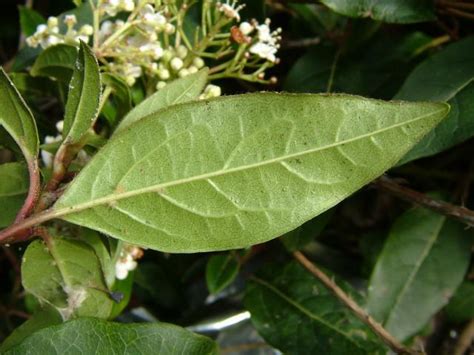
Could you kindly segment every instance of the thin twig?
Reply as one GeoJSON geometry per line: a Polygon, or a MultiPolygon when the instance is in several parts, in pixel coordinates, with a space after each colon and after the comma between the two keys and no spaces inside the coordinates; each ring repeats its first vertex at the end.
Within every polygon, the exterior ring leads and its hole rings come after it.
{"type": "Polygon", "coordinates": [[[422,193],[400,185],[388,177],[382,176],[374,182],[374,186],[380,189],[388,192],[404,200],[421,206],[455,219],[468,225],[474,228],[474,211],[471,210],[462,206],[453,205],[453,204],[432,198],[422,193]]]}
{"type": "Polygon", "coordinates": [[[329,277],[320,269],[310,261],[300,252],[296,250],[293,254],[295,259],[313,275],[319,280],[347,307],[363,322],[368,325],[377,336],[391,349],[398,354],[422,354],[424,353],[413,349],[407,348],[396,339],[380,324],[376,321],[368,314],[347,294],[329,277]]]}
{"type": "Polygon", "coordinates": [[[468,349],[474,341],[474,319],[467,324],[467,325],[462,332],[454,348],[453,355],[461,355],[465,354],[468,349]]]}
{"type": "Polygon", "coordinates": [[[282,48],[283,50],[297,48],[304,48],[313,46],[319,44],[321,41],[320,37],[315,37],[311,38],[306,38],[295,40],[288,40],[283,42],[282,44],[282,48]]]}
{"type": "Polygon", "coordinates": [[[452,8],[446,8],[445,11],[450,14],[460,17],[465,18],[470,20],[474,20],[474,14],[470,13],[460,10],[452,8]]]}

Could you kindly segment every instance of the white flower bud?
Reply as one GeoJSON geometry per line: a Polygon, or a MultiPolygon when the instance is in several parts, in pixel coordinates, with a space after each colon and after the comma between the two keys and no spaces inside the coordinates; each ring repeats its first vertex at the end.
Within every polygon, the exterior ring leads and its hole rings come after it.
{"type": "Polygon", "coordinates": [[[248,35],[254,30],[254,26],[247,22],[242,22],[239,26],[239,28],[243,35],[248,35]]]}
{"type": "Polygon", "coordinates": [[[179,77],[184,77],[190,74],[189,70],[185,68],[183,69],[181,69],[178,74],[179,77]]]}
{"type": "Polygon", "coordinates": [[[93,27],[90,25],[86,24],[81,27],[79,33],[83,35],[89,36],[93,34],[93,27]]]}
{"type": "Polygon", "coordinates": [[[170,78],[170,74],[169,70],[162,68],[164,69],[160,69],[158,75],[160,78],[160,79],[164,80],[168,80],[170,78]]]}
{"type": "Polygon", "coordinates": [[[63,132],[64,122],[65,121],[61,120],[56,123],[56,129],[59,130],[57,131],[61,133],[63,132]]]}
{"type": "Polygon", "coordinates": [[[159,90],[163,88],[167,85],[166,82],[162,81],[159,81],[156,86],[156,89],[159,90]]]}
{"type": "Polygon", "coordinates": [[[122,0],[121,3],[121,8],[125,11],[130,12],[134,10],[135,8],[135,4],[133,0],[122,0]]]}
{"type": "Polygon", "coordinates": [[[198,68],[197,67],[192,65],[193,66],[188,67],[188,70],[189,74],[193,74],[197,72],[198,72],[198,68]]]}
{"type": "Polygon", "coordinates": [[[173,57],[173,52],[170,50],[165,50],[162,57],[162,61],[165,63],[168,63],[173,57]]]}
{"type": "Polygon", "coordinates": [[[170,66],[174,71],[178,71],[182,68],[184,64],[181,58],[175,57],[170,61],[170,66]]]}
{"type": "Polygon", "coordinates": [[[175,27],[174,25],[170,23],[166,23],[164,26],[164,32],[167,34],[171,34],[175,33],[175,27]]]}
{"type": "Polygon", "coordinates": [[[181,45],[176,49],[176,53],[178,57],[182,59],[186,58],[187,54],[188,54],[188,50],[185,46],[181,45]]]}
{"type": "Polygon", "coordinates": [[[52,17],[52,16],[48,18],[47,22],[47,26],[50,28],[57,27],[58,25],[58,21],[57,17],[52,17]]]}
{"type": "Polygon", "coordinates": [[[200,69],[200,68],[204,67],[205,63],[203,59],[199,57],[197,57],[193,59],[193,64],[196,68],[200,69]]]}
{"type": "Polygon", "coordinates": [[[210,84],[212,85],[208,85],[205,91],[208,93],[209,97],[216,97],[221,96],[221,89],[219,86],[210,84]]]}

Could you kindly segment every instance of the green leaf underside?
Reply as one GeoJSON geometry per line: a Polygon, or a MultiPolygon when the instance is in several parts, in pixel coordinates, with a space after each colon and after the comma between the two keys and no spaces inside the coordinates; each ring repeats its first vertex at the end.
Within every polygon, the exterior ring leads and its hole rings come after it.
{"type": "Polygon", "coordinates": [[[445,305],[461,282],[469,264],[470,253],[469,248],[472,238],[471,232],[461,224],[428,210],[417,208],[408,211],[396,221],[386,242],[372,274],[369,289],[367,308],[368,312],[377,320],[382,323],[389,332],[401,341],[406,339],[422,329],[433,315],[445,305]]]}
{"type": "Polygon", "coordinates": [[[98,62],[91,50],[83,41],[81,44],[72,78],[69,85],[69,92],[65,112],[63,135],[66,144],[73,144],[78,142],[82,137],[91,127],[97,116],[101,94],[101,83],[98,62]]]}
{"type": "Polygon", "coordinates": [[[169,106],[194,100],[198,98],[204,87],[207,81],[208,70],[204,69],[194,74],[173,81],[142,102],[131,111],[124,118],[114,132],[115,134],[139,120],[159,110],[169,106]]]}
{"type": "Polygon", "coordinates": [[[61,325],[53,326],[39,331],[28,337],[19,345],[14,347],[4,354],[40,354],[57,355],[68,354],[72,355],[95,354],[131,354],[135,355],[170,354],[196,355],[217,354],[216,344],[209,338],[195,334],[182,328],[164,323],[148,324],[122,324],[87,318],[70,321],[61,325]]]}
{"type": "Polygon", "coordinates": [[[57,238],[53,238],[49,249],[40,241],[34,241],[28,247],[23,258],[22,269],[22,280],[24,288],[44,303],[52,305],[60,312],[64,319],[79,316],[85,317],[90,316],[101,318],[107,318],[110,314],[113,304],[108,294],[99,260],[93,250],[86,244],[80,241],[57,238]]]}
{"type": "Polygon", "coordinates": [[[122,240],[159,250],[173,252],[196,252],[240,248],[266,241],[293,229],[331,207],[385,171],[446,115],[449,109],[447,105],[430,103],[389,103],[346,95],[297,95],[268,93],[236,96],[173,106],[141,120],[111,140],[88,164],[44,218],[59,218],[100,231],[122,240]]]}
{"type": "MultiPolygon", "coordinates": [[[[384,354],[385,350],[378,340],[371,332],[368,327],[363,324],[321,284],[310,274],[300,266],[291,262],[284,267],[273,265],[265,270],[266,274],[264,279],[254,278],[248,284],[244,300],[245,305],[251,314],[252,323],[267,342],[276,347],[285,353],[294,354],[332,354],[336,355],[357,354],[384,354]]],[[[356,294],[345,284],[341,284],[343,288],[357,298],[356,294]]]]}
{"type": "Polygon", "coordinates": [[[25,6],[19,6],[19,15],[20,25],[22,33],[26,36],[30,36],[34,34],[37,28],[37,26],[46,22],[42,15],[35,11],[25,6]]]}
{"type": "Polygon", "coordinates": [[[237,275],[239,270],[239,264],[236,259],[232,254],[228,253],[223,255],[213,255],[208,261],[206,268],[206,282],[210,293],[217,293],[221,291],[233,281],[237,275]]]}
{"type": "Polygon", "coordinates": [[[68,83],[75,68],[74,62],[75,63],[77,55],[77,49],[76,47],[64,44],[59,44],[50,47],[41,52],[31,69],[30,73],[34,76],[44,76],[53,77],[63,82],[68,83]]]}
{"type": "Polygon", "coordinates": [[[322,0],[320,1],[335,12],[342,14],[346,16],[355,17],[371,18],[375,20],[391,23],[413,23],[434,20],[435,18],[433,2],[430,0],[400,0],[396,1],[390,0],[322,0]]]}
{"type": "Polygon", "coordinates": [[[21,149],[28,162],[35,159],[38,154],[39,146],[38,134],[35,122],[32,113],[15,87],[2,68],[0,68],[0,123],[12,137],[21,149]]]}
{"type": "Polygon", "coordinates": [[[17,212],[22,206],[28,190],[29,183],[27,167],[23,164],[19,163],[7,163],[0,165],[0,206],[2,206],[2,213],[0,213],[0,227],[4,227],[13,222],[17,212]]]}

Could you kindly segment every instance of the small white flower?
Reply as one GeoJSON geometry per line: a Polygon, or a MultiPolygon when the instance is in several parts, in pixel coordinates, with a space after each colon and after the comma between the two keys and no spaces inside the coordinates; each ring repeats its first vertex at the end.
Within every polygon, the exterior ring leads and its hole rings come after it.
{"type": "Polygon", "coordinates": [[[254,30],[254,26],[253,26],[248,22],[243,22],[239,25],[239,29],[243,35],[248,35],[254,30]]]}
{"type": "Polygon", "coordinates": [[[122,280],[127,278],[129,272],[137,268],[137,264],[136,260],[141,258],[143,255],[143,250],[137,246],[129,245],[125,245],[121,252],[120,256],[115,265],[115,274],[117,279],[122,280]]]}
{"type": "Polygon", "coordinates": [[[277,51],[276,47],[266,43],[258,42],[251,47],[249,51],[252,53],[257,55],[261,58],[265,59],[271,62],[275,62],[276,61],[276,57],[275,55],[277,51]]]}
{"type": "Polygon", "coordinates": [[[109,36],[113,33],[114,25],[112,22],[113,21],[104,21],[101,25],[99,31],[99,38],[102,40],[109,36]]]}
{"type": "Polygon", "coordinates": [[[49,47],[63,42],[62,40],[55,36],[45,36],[40,42],[41,47],[45,49],[49,47]]]}
{"type": "Polygon", "coordinates": [[[87,24],[85,25],[84,25],[80,28],[79,33],[82,35],[90,36],[92,35],[94,31],[92,26],[87,24]]]}
{"type": "Polygon", "coordinates": [[[159,43],[149,43],[142,45],[139,47],[140,51],[148,53],[152,56],[152,58],[156,60],[157,59],[161,58],[163,55],[164,51],[159,43]]]}
{"type": "Polygon", "coordinates": [[[193,74],[197,72],[198,72],[198,68],[197,67],[192,65],[193,66],[188,67],[188,70],[189,74],[193,74]]]}
{"type": "Polygon", "coordinates": [[[50,29],[58,26],[58,21],[57,17],[51,17],[53,16],[49,17],[47,21],[47,25],[50,29]]]}
{"type": "Polygon", "coordinates": [[[175,57],[170,61],[170,66],[174,71],[178,71],[182,68],[184,64],[181,58],[175,57]]]}
{"type": "Polygon", "coordinates": [[[70,28],[71,28],[77,23],[77,19],[75,15],[66,15],[64,18],[64,23],[70,28]]]}
{"type": "Polygon", "coordinates": [[[164,80],[168,80],[170,78],[170,74],[169,70],[168,70],[164,68],[163,68],[159,70],[158,75],[160,78],[160,79],[164,80]]]}
{"type": "Polygon", "coordinates": [[[56,128],[60,134],[61,133],[63,132],[64,124],[64,120],[61,120],[57,122],[56,124],[56,128]]]}
{"type": "Polygon", "coordinates": [[[153,30],[162,31],[167,22],[165,17],[159,12],[155,12],[155,9],[150,4],[146,4],[140,11],[140,15],[142,20],[144,24],[144,30],[153,30]]]}
{"type": "Polygon", "coordinates": [[[188,69],[184,68],[182,69],[178,72],[178,76],[182,78],[183,77],[188,76],[190,73],[188,69]]]}
{"type": "MultiPolygon", "coordinates": [[[[41,150],[41,158],[45,167],[50,168],[52,167],[53,163],[53,158],[54,158],[53,154],[45,150],[41,150]]],[[[60,135],[56,135],[58,136],[45,136],[44,143],[45,144],[49,144],[61,141],[62,140],[62,136],[60,135]]]]}
{"type": "Polygon", "coordinates": [[[156,89],[159,90],[165,87],[168,84],[164,81],[159,81],[156,86],[156,89]]]}
{"type": "Polygon", "coordinates": [[[223,12],[226,17],[240,21],[240,17],[239,12],[241,10],[246,6],[244,5],[238,5],[238,0],[226,0],[226,4],[218,3],[216,4],[217,8],[220,12],[223,12]]]}
{"type": "Polygon", "coordinates": [[[205,63],[203,59],[199,57],[195,57],[193,60],[193,65],[199,69],[203,67],[204,67],[205,63]]]}
{"type": "Polygon", "coordinates": [[[167,34],[171,34],[175,33],[176,28],[175,27],[174,25],[170,23],[166,23],[164,27],[164,32],[167,34]]]}
{"type": "Polygon", "coordinates": [[[130,12],[134,10],[135,8],[135,4],[133,0],[122,0],[120,3],[120,7],[125,11],[130,12]]]}
{"type": "Polygon", "coordinates": [[[176,49],[176,53],[178,57],[182,59],[186,58],[187,54],[188,54],[188,50],[185,46],[181,45],[177,48],[176,49]]]}

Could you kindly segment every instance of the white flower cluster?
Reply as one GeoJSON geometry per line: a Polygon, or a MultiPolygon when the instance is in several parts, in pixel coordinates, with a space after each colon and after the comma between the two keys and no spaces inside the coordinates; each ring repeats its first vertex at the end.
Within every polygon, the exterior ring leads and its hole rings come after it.
{"type": "Polygon", "coordinates": [[[216,4],[217,9],[221,12],[227,17],[231,19],[236,19],[239,23],[240,21],[240,16],[239,11],[241,11],[245,6],[245,4],[238,5],[238,0],[226,0],[226,3],[222,3],[218,2],[216,4]]]}
{"type": "Polygon", "coordinates": [[[267,18],[263,24],[253,21],[253,23],[243,22],[238,26],[243,35],[248,36],[256,32],[255,39],[257,40],[252,42],[253,43],[249,49],[250,53],[254,54],[273,63],[277,62],[276,54],[280,46],[279,43],[281,39],[280,33],[283,31],[279,28],[272,32],[270,28],[270,24],[271,20],[267,18]]]}
{"type": "Polygon", "coordinates": [[[55,17],[49,17],[47,23],[48,24],[42,24],[38,26],[35,33],[27,38],[25,39],[28,46],[35,48],[39,46],[45,48],[62,43],[74,45],[78,45],[80,40],[87,42],[89,41],[89,37],[93,34],[93,27],[87,24],[82,26],[77,30],[75,27],[77,20],[75,15],[66,15],[63,20],[63,23],[67,26],[67,30],[65,34],[60,33],[59,28],[59,20],[55,17]]]}
{"type": "Polygon", "coordinates": [[[103,14],[105,13],[106,14],[110,16],[115,16],[120,12],[125,11],[130,12],[134,10],[135,8],[135,4],[133,0],[100,0],[98,6],[99,11],[103,14]]]}
{"type": "Polygon", "coordinates": [[[137,266],[137,260],[143,256],[143,250],[136,246],[127,244],[123,248],[117,261],[115,265],[115,275],[117,279],[122,280],[126,279],[130,271],[133,271],[137,266]]]}

